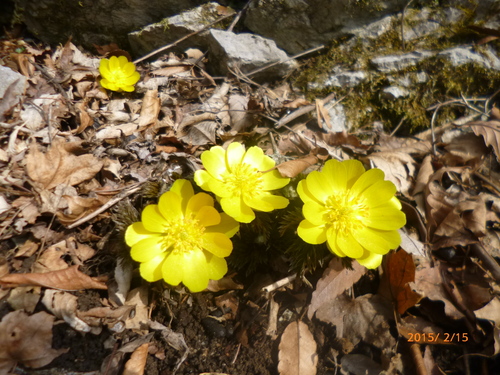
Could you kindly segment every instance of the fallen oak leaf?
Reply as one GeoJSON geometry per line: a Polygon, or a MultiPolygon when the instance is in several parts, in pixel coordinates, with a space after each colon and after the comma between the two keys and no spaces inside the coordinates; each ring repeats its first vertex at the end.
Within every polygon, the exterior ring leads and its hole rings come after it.
{"type": "Polygon", "coordinates": [[[317,347],[315,340],[307,325],[301,321],[296,321],[289,324],[283,333],[279,346],[279,359],[278,370],[281,375],[315,375],[317,371],[318,355],[316,351],[317,347]]]}
{"type": "Polygon", "coordinates": [[[145,367],[148,354],[148,350],[149,344],[145,343],[137,348],[132,354],[129,360],[125,363],[125,367],[122,375],[140,375],[144,374],[145,367]]]}
{"type": "Polygon", "coordinates": [[[13,287],[23,285],[39,286],[68,291],[73,291],[87,289],[101,289],[106,290],[107,286],[102,282],[85,274],[78,270],[78,266],[74,265],[66,269],[42,273],[9,274],[0,278],[0,285],[4,287],[13,287]]]}
{"type": "Polygon", "coordinates": [[[498,161],[500,161],[500,121],[490,120],[492,121],[479,121],[468,123],[475,135],[483,137],[484,141],[487,146],[492,146],[493,150],[498,161]]]}
{"type": "Polygon", "coordinates": [[[42,367],[47,365],[54,359],[60,355],[65,353],[70,349],[52,349],[52,331],[53,323],[55,318],[45,312],[41,312],[28,316],[25,312],[18,310],[5,315],[0,323],[0,374],[6,374],[17,364],[21,364],[27,367],[36,368],[42,367]]]}
{"type": "Polygon", "coordinates": [[[45,189],[49,190],[61,184],[73,186],[92,178],[101,170],[103,163],[90,154],[79,155],[81,152],[81,142],[67,142],[63,139],[56,138],[46,153],[40,151],[37,144],[32,143],[28,154],[26,158],[26,167],[29,177],[45,189]]]}

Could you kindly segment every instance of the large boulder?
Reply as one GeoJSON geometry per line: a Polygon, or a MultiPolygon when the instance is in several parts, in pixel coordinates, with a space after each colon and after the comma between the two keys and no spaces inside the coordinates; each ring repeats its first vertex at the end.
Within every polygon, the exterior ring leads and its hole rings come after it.
{"type": "Polygon", "coordinates": [[[165,17],[171,16],[185,10],[206,2],[208,0],[125,0],[121,1],[109,0],[82,0],[78,1],[42,0],[16,0],[16,13],[22,17],[30,32],[43,41],[52,44],[64,43],[72,36],[74,44],[80,44],[90,49],[93,44],[104,45],[113,42],[118,43],[121,48],[128,48],[127,34],[144,26],[159,21],[165,17]]]}

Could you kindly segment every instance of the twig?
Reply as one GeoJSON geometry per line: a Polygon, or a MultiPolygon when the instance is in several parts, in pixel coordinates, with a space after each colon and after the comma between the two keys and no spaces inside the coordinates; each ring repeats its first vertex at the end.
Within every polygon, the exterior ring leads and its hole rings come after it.
{"type": "Polygon", "coordinates": [[[249,0],[241,10],[239,11],[229,27],[228,27],[227,31],[232,32],[232,31],[237,23],[240,19],[241,17],[246,11],[253,0],[249,0]]]}
{"type": "Polygon", "coordinates": [[[437,115],[437,113],[441,107],[442,106],[438,106],[433,113],[431,120],[431,139],[433,156],[435,156],[437,155],[436,144],[436,140],[434,126],[435,119],[437,115]]]}
{"type": "Polygon", "coordinates": [[[425,365],[420,348],[419,344],[414,343],[410,345],[410,350],[412,358],[414,362],[416,374],[419,375],[427,375],[428,373],[426,369],[425,365]]]}
{"type": "Polygon", "coordinates": [[[481,244],[471,244],[471,248],[473,255],[479,259],[494,278],[497,284],[500,284],[500,267],[493,257],[487,252],[481,244]]]}
{"type": "Polygon", "coordinates": [[[405,13],[410,4],[415,0],[410,0],[405,6],[402,11],[401,16],[401,34],[402,46],[402,50],[405,51],[405,46],[404,29],[404,25],[405,13]]]}
{"type": "Polygon", "coordinates": [[[91,213],[79,220],[68,226],[68,229],[72,229],[92,219],[98,215],[105,211],[123,199],[138,191],[142,187],[143,182],[133,185],[126,190],[122,192],[99,208],[95,211],[91,213]]]}
{"type": "Polygon", "coordinates": [[[265,66],[261,67],[249,72],[250,73],[246,73],[246,76],[250,76],[277,65],[305,55],[311,53],[315,52],[324,48],[326,47],[322,44],[321,46],[315,47],[290,57],[286,59],[277,61],[269,64],[265,66]]]}
{"type": "Polygon", "coordinates": [[[293,274],[293,275],[286,277],[271,284],[267,286],[262,288],[262,292],[269,293],[286,285],[292,282],[296,279],[297,275],[298,274],[293,274]]]}
{"type": "Polygon", "coordinates": [[[157,54],[173,47],[185,40],[206,30],[210,28],[219,22],[223,21],[223,20],[234,16],[234,14],[230,14],[230,15],[223,16],[219,18],[211,23],[205,26],[199,30],[191,33],[183,37],[172,43],[155,50],[140,58],[133,61],[134,65],[157,54]]]}

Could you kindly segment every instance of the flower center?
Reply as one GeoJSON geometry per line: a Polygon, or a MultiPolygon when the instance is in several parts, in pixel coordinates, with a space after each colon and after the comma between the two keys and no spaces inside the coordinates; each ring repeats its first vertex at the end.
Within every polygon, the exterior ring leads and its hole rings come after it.
{"type": "Polygon", "coordinates": [[[202,238],[205,228],[199,224],[197,220],[188,217],[178,221],[168,221],[165,226],[164,244],[166,249],[176,252],[190,252],[190,251],[202,248],[203,242],[202,238]]]}
{"type": "Polygon", "coordinates": [[[115,83],[118,86],[126,86],[128,85],[127,81],[128,77],[127,77],[125,72],[120,68],[115,69],[117,70],[110,70],[108,78],[108,81],[115,83]]]}
{"type": "Polygon", "coordinates": [[[262,173],[250,165],[245,163],[241,163],[233,168],[233,170],[222,175],[223,181],[231,192],[233,196],[245,196],[252,197],[260,195],[263,191],[262,184],[262,173]]]}
{"type": "Polygon", "coordinates": [[[333,227],[336,232],[341,232],[345,234],[350,233],[354,230],[365,226],[364,221],[369,215],[369,210],[363,198],[359,197],[352,197],[347,191],[346,193],[333,195],[329,196],[325,204],[327,217],[327,227],[333,227]]]}

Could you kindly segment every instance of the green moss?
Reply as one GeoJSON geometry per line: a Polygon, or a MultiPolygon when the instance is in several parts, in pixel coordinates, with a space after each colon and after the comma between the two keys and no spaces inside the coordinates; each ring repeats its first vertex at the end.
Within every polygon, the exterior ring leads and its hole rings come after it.
{"type": "MultiPolygon", "coordinates": [[[[465,64],[454,68],[447,59],[436,57],[430,58],[406,70],[393,73],[383,73],[369,68],[372,57],[403,53],[400,32],[400,21],[395,19],[390,30],[375,40],[367,43],[359,40],[345,38],[334,41],[327,52],[323,55],[309,60],[300,74],[295,77],[295,84],[304,89],[310,99],[326,96],[334,90],[338,93],[337,98],[345,96],[342,102],[345,108],[347,118],[351,121],[355,128],[369,124],[375,121],[382,121],[388,129],[393,129],[404,118],[402,133],[413,133],[427,128],[430,124],[432,113],[426,109],[431,106],[463,95],[467,97],[479,97],[491,94],[497,89],[500,73],[485,69],[477,64],[465,64]],[[361,84],[353,88],[328,87],[319,89],[310,89],[309,83],[323,83],[325,78],[332,74],[333,67],[348,71],[357,71],[362,70],[368,73],[367,79],[361,84]],[[413,82],[409,89],[410,95],[404,98],[390,99],[383,95],[382,90],[386,87],[396,84],[397,78],[410,77],[416,72],[426,72],[429,78],[427,82],[419,83],[413,82]]],[[[478,36],[465,27],[468,19],[474,12],[467,8],[466,18],[459,23],[444,31],[444,35],[436,37],[432,35],[406,43],[404,53],[419,50],[441,51],[459,45],[468,44],[478,36]]],[[[460,107],[445,106],[440,109],[437,119],[438,123],[452,120],[464,113],[464,109],[460,107]]],[[[495,46],[500,47],[500,41],[497,41],[495,46]]]]}

